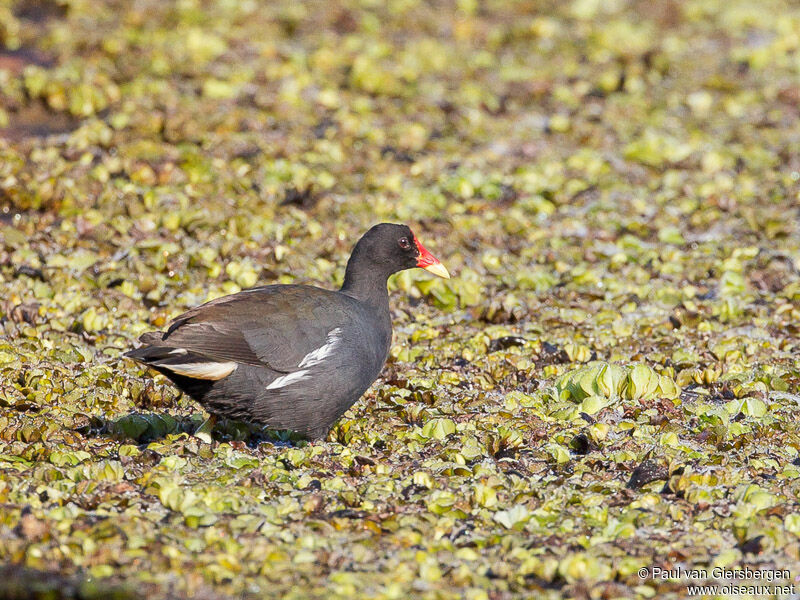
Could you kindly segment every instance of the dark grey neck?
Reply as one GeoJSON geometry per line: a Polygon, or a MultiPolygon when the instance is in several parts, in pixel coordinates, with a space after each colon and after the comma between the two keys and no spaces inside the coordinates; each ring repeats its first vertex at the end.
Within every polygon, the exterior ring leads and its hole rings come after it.
{"type": "Polygon", "coordinates": [[[360,253],[354,252],[347,264],[344,281],[340,291],[349,296],[378,308],[388,307],[389,299],[387,287],[387,281],[391,273],[376,270],[377,265],[373,263],[366,264],[365,257],[360,256],[360,253]],[[373,268],[367,270],[368,266],[373,268]]]}

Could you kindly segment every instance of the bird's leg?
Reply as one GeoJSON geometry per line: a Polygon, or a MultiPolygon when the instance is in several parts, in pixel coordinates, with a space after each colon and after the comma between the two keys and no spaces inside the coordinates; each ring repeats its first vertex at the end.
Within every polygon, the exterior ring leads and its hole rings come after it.
{"type": "Polygon", "coordinates": [[[216,423],[217,419],[213,414],[207,419],[205,420],[195,432],[194,436],[204,443],[212,443],[212,438],[211,433],[216,423]]]}

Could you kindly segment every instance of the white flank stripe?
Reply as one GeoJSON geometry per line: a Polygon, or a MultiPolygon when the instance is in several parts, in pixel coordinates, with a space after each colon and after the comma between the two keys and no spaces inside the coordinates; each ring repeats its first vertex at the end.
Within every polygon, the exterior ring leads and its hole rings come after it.
{"type": "Polygon", "coordinates": [[[279,377],[269,384],[266,389],[277,389],[291,384],[292,383],[305,379],[308,372],[307,370],[302,370],[293,372],[283,376],[279,377]]]}
{"type": "Polygon", "coordinates": [[[304,356],[298,366],[299,370],[279,377],[269,384],[266,389],[276,389],[284,387],[307,378],[309,372],[309,368],[319,364],[326,358],[332,354],[336,345],[341,338],[341,329],[337,327],[327,334],[325,344],[304,356]]]}
{"type": "Polygon", "coordinates": [[[184,355],[188,353],[186,349],[180,348],[176,348],[172,350],[167,354],[171,354],[184,355]]]}
{"type": "Polygon", "coordinates": [[[176,364],[158,365],[184,376],[198,379],[213,380],[220,380],[232,373],[238,366],[236,362],[206,362],[202,363],[176,364]]]}
{"type": "Polygon", "coordinates": [[[303,358],[297,368],[305,368],[318,364],[332,353],[336,344],[340,340],[341,334],[341,328],[335,328],[327,334],[326,343],[322,346],[309,353],[303,358]]]}

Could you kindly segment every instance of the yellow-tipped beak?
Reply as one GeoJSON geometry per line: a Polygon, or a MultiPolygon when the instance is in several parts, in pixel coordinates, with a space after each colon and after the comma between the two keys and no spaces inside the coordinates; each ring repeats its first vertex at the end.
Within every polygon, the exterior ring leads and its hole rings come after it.
{"type": "Polygon", "coordinates": [[[419,240],[415,238],[415,242],[418,250],[417,266],[426,270],[438,276],[447,279],[451,278],[447,270],[436,257],[435,257],[423,246],[419,240]]]}
{"type": "Polygon", "coordinates": [[[437,262],[423,267],[426,271],[443,278],[447,279],[451,278],[449,272],[441,262],[437,262]]]}

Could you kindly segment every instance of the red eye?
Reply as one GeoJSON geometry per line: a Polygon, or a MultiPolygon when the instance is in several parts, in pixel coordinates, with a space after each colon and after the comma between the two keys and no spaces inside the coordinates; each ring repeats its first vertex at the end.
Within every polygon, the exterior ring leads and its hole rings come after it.
{"type": "Polygon", "coordinates": [[[398,242],[400,247],[405,250],[409,249],[411,246],[411,244],[408,238],[404,237],[400,238],[398,242]]]}

